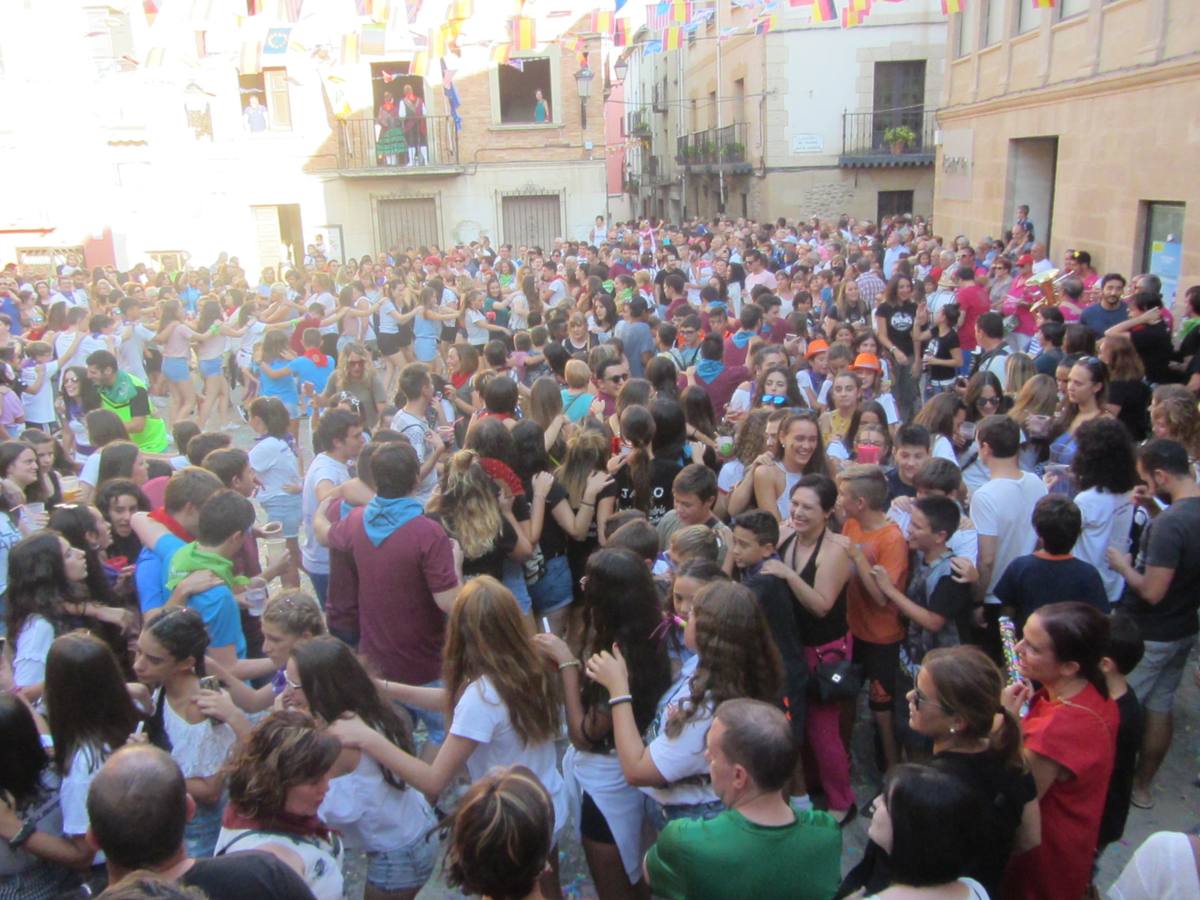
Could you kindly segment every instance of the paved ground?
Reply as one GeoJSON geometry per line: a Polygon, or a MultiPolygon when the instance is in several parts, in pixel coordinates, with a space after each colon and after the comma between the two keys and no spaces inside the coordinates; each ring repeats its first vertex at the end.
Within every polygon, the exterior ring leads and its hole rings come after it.
{"type": "MultiPolygon", "coordinates": [[[[1200,768],[1200,692],[1191,675],[1194,667],[1190,665],[1175,706],[1177,711],[1175,740],[1157,780],[1154,809],[1149,810],[1131,809],[1124,839],[1109,848],[1100,862],[1098,884],[1102,891],[1112,884],[1136,848],[1150,834],[1162,830],[1195,832],[1200,825],[1200,788],[1195,785],[1200,768]]],[[[581,848],[568,827],[560,844],[562,881],[567,900],[587,900],[595,897],[581,848]]],[[[860,714],[854,742],[855,788],[860,808],[868,806],[880,787],[880,778],[872,760],[865,705],[860,714]]],[[[848,871],[860,858],[866,842],[867,822],[861,817],[844,831],[843,871],[848,871]]],[[[436,876],[419,895],[422,900],[457,898],[462,896],[446,887],[436,876]]],[[[347,897],[360,898],[362,887],[361,859],[350,879],[347,897]]],[[[236,445],[249,448],[255,437],[248,427],[241,427],[234,434],[236,445]]],[[[311,441],[306,426],[302,432],[301,445],[311,449],[311,441]]]]}

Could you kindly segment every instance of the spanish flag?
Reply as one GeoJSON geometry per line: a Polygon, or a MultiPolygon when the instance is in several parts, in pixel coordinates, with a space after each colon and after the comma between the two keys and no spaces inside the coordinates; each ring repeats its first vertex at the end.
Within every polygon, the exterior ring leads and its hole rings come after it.
{"type": "Polygon", "coordinates": [[[688,0],[670,0],[669,21],[675,24],[686,24],[690,23],[692,16],[692,3],[688,0]]]}
{"type": "Polygon", "coordinates": [[[628,46],[628,32],[626,19],[617,19],[615,23],[613,34],[613,45],[616,47],[623,47],[628,46]]]}
{"type": "Polygon", "coordinates": [[[602,35],[613,33],[614,28],[615,14],[611,11],[598,11],[593,12],[592,19],[591,30],[602,35]]]}
{"type": "Polygon", "coordinates": [[[671,26],[664,29],[662,33],[662,49],[665,51],[674,50],[678,50],[681,46],[682,28],[675,26],[671,26]]]}
{"type": "Polygon", "coordinates": [[[812,22],[819,23],[834,21],[837,19],[837,13],[832,0],[812,0],[812,22]]]}
{"type": "MultiPolygon", "coordinates": [[[[943,14],[948,15],[954,13],[962,13],[962,0],[941,0],[941,6],[943,14]]],[[[1036,5],[1037,0],[1035,0],[1036,5]]]]}
{"type": "Polygon", "coordinates": [[[1053,0],[1032,0],[1034,9],[1046,9],[1053,8],[1055,4],[1053,0]]]}
{"type": "Polygon", "coordinates": [[[580,47],[582,42],[580,36],[575,34],[566,34],[561,37],[559,42],[562,48],[569,51],[577,51],[580,47]]]}
{"type": "Polygon", "coordinates": [[[759,20],[755,24],[755,33],[761,35],[768,33],[777,27],[778,17],[774,15],[771,15],[759,20]]]}
{"type": "Polygon", "coordinates": [[[528,51],[536,49],[535,19],[530,17],[514,17],[511,23],[511,32],[513,49],[520,51],[528,51]]]}

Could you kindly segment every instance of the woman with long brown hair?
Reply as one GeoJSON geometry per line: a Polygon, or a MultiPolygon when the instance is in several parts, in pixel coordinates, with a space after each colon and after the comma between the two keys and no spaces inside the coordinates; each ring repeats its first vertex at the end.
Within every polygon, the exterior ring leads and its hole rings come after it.
{"type": "Polygon", "coordinates": [[[816,414],[811,412],[792,414],[782,424],[779,431],[780,447],[776,465],[772,467],[759,467],[754,474],[754,490],[757,507],[772,513],[781,521],[790,514],[790,488],[806,474],[828,474],[826,454],[816,414]]]}
{"type": "Polygon", "coordinates": [[[586,661],[586,675],[607,690],[612,714],[614,742],[625,779],[657,801],[659,825],[676,818],[707,819],[723,808],[710,783],[702,778],[710,773],[704,745],[714,710],[724,700],[744,697],[777,703],[782,691],[783,664],[762,612],[752,592],[743,585],[718,581],[705,586],[696,596],[684,632],[684,643],[696,655],[685,663],[678,681],[660,702],[658,714],[646,732],[640,732],[632,701],[631,684],[627,663],[618,645],[596,653],[586,661]],[[648,745],[643,740],[643,733],[651,739],[648,745]]]}
{"type": "Polygon", "coordinates": [[[1106,409],[1125,425],[1135,442],[1140,442],[1147,437],[1149,429],[1149,417],[1148,412],[1152,396],[1151,388],[1145,381],[1145,367],[1128,334],[1115,334],[1102,338],[1097,356],[1109,367],[1110,373],[1106,409]]]}
{"type": "MultiPolygon", "coordinates": [[[[444,689],[384,683],[392,697],[406,704],[449,712],[448,735],[431,764],[404,751],[357,716],[339,719],[328,730],[345,740],[353,740],[382,765],[429,796],[439,795],[464,765],[473,781],[484,777],[493,767],[520,764],[532,770],[554,799],[555,836],[565,823],[567,812],[565,791],[558,768],[555,744],[561,725],[561,698],[556,676],[544,665],[513,595],[496,579],[484,575],[468,582],[458,594],[450,613],[444,650],[444,689]]],[[[551,853],[551,868],[542,879],[548,896],[559,896],[556,854],[551,853]]]]}

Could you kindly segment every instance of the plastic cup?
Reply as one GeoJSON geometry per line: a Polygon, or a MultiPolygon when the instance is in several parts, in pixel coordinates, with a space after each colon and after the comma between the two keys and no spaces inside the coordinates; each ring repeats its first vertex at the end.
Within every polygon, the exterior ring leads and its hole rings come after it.
{"type": "Polygon", "coordinates": [[[967,442],[974,440],[976,432],[976,423],[964,422],[959,425],[959,435],[967,442]]]}
{"type": "Polygon", "coordinates": [[[262,578],[252,578],[244,594],[245,600],[249,614],[256,617],[261,616],[267,602],[268,594],[266,583],[262,578]]]}
{"type": "Polygon", "coordinates": [[[281,537],[268,539],[266,543],[268,566],[270,569],[276,566],[287,552],[286,540],[281,537]]]}
{"type": "Polygon", "coordinates": [[[64,500],[69,502],[77,500],[79,496],[79,479],[75,476],[61,476],[60,481],[64,500]]]}
{"type": "Polygon", "coordinates": [[[732,455],[734,446],[734,438],[730,435],[718,435],[717,445],[718,453],[723,457],[728,457],[732,455]]]}

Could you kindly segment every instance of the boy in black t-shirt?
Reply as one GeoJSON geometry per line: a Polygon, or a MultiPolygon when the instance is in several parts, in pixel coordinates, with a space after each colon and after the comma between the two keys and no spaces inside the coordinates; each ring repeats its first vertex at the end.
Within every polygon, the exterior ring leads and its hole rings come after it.
{"type": "Polygon", "coordinates": [[[1032,554],[1015,558],[1004,571],[993,592],[1003,605],[1013,608],[1015,623],[1020,629],[1031,614],[1047,604],[1068,600],[1089,603],[1107,615],[1110,605],[1103,583],[1095,567],[1072,556],[1072,550],[1082,530],[1082,514],[1071,498],[1061,494],[1049,494],[1038,501],[1034,508],[1032,522],[1043,548],[1032,554]]]}
{"type": "Polygon", "coordinates": [[[1117,751],[1100,828],[1096,856],[1098,860],[1108,844],[1120,839],[1123,835],[1130,805],[1138,752],[1142,742],[1144,727],[1143,710],[1135,692],[1127,685],[1126,676],[1141,662],[1145,646],[1136,622],[1130,616],[1118,613],[1111,618],[1108,642],[1099,664],[1107,683],[1109,697],[1117,703],[1120,719],[1116,743],[1117,751]]]}
{"type": "Polygon", "coordinates": [[[780,575],[783,565],[776,553],[779,537],[779,523],[771,513],[761,510],[751,510],[734,518],[731,549],[736,579],[755,594],[783,660],[786,681],[785,696],[786,711],[798,740],[803,736],[808,669],[794,608],[795,600],[789,585],[780,575]]]}

